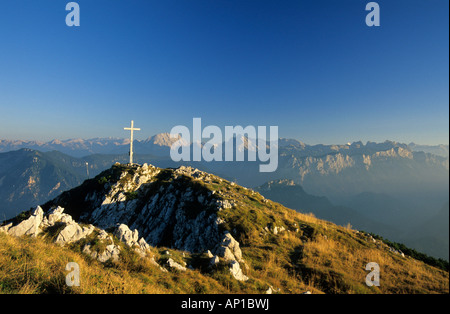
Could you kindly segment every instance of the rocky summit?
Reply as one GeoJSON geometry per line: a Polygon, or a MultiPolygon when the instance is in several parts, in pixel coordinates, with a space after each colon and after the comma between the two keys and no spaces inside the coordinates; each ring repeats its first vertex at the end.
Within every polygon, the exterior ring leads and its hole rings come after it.
{"type": "MultiPolygon", "coordinates": [[[[212,180],[210,175],[192,168],[181,167],[175,170],[163,170],[145,164],[141,167],[125,167],[117,165],[100,176],[96,182],[100,189],[87,190],[85,195],[76,189],[65,194],[50,203],[65,205],[67,210],[58,205],[45,204],[47,215],[39,205],[28,218],[14,225],[10,223],[3,226],[1,230],[10,235],[19,237],[26,235],[36,236],[55,226],[60,226],[58,232],[54,239],[54,243],[62,245],[79,241],[88,237],[97,229],[98,231],[97,240],[107,241],[105,249],[102,253],[92,251],[90,243],[81,248],[83,252],[103,262],[110,259],[117,260],[120,254],[120,247],[114,245],[113,239],[104,230],[110,230],[117,239],[130,247],[134,247],[141,256],[145,256],[150,244],[154,246],[168,246],[175,249],[196,253],[213,250],[216,259],[223,258],[230,266],[230,273],[238,280],[248,280],[242,273],[239,262],[244,263],[239,244],[228,231],[219,230],[221,220],[216,213],[224,208],[230,208],[229,203],[215,196],[213,192],[197,183],[185,181],[187,176],[203,180],[212,180]],[[70,214],[76,215],[79,220],[86,223],[81,225],[74,221],[70,214]],[[82,207],[72,206],[81,202],[80,195],[84,201],[82,207]],[[78,197],[71,197],[74,192],[78,197]]],[[[166,263],[169,267],[181,270],[187,269],[170,259],[166,263]]]]}
{"type": "MultiPolygon", "coordinates": [[[[149,165],[125,165],[117,163],[109,169],[52,200],[3,223],[0,227],[0,257],[0,290],[14,292],[24,288],[17,286],[19,282],[34,280],[33,289],[38,292],[49,292],[49,287],[60,292],[93,292],[109,293],[112,285],[121,286],[122,292],[179,293],[425,293],[431,292],[448,293],[448,271],[428,265],[366,233],[318,219],[311,215],[302,214],[264,198],[261,194],[214,175],[189,167],[163,169],[149,165]],[[44,279],[28,274],[22,278],[15,272],[8,272],[11,260],[20,260],[25,256],[37,256],[41,259],[61,260],[60,256],[69,256],[85,267],[83,282],[91,282],[90,286],[82,285],[69,291],[52,279],[52,274],[64,271],[64,265],[54,265],[54,271],[44,279]],[[383,282],[381,286],[367,286],[366,281],[366,264],[375,262],[381,265],[383,282]],[[27,251],[26,255],[16,254],[18,248],[27,251]],[[108,286],[99,285],[107,277],[108,286]],[[109,267],[116,267],[112,274],[109,267]]],[[[44,267],[40,261],[35,268],[44,267]]],[[[43,269],[38,274],[47,272],[43,269]]]]}

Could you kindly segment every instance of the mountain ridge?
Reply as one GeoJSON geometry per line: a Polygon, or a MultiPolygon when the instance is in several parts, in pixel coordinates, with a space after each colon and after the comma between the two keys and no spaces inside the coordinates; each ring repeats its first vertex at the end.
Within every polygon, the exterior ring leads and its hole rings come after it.
{"type": "MultiPolygon", "coordinates": [[[[60,251],[48,246],[51,242],[77,253],[76,258],[85,268],[87,259],[102,275],[105,268],[114,265],[116,273],[129,269],[135,278],[146,278],[147,285],[159,287],[159,281],[152,278],[164,278],[172,283],[168,291],[193,291],[180,285],[187,280],[189,287],[199,286],[194,282],[199,280],[218,291],[237,293],[302,293],[308,291],[318,293],[448,293],[448,273],[427,265],[404,254],[367,234],[296,212],[265,198],[256,192],[211,174],[190,167],[168,168],[164,169],[145,164],[141,166],[118,164],[71,190],[64,192],[54,200],[1,225],[0,242],[9,247],[12,241],[19,247],[28,241],[24,232],[34,238],[33,243],[39,247],[46,246],[48,250],[60,251]],[[383,285],[369,288],[365,283],[365,264],[375,261],[383,265],[383,285]],[[130,243],[132,248],[143,250],[140,258],[119,241],[130,243]],[[404,269],[415,269],[414,273],[407,273],[404,269]],[[13,235],[19,236],[18,240],[8,239],[13,235]],[[146,262],[154,265],[150,272],[146,262]]],[[[35,272],[27,277],[37,289],[42,289],[35,272]]],[[[4,278],[14,277],[15,282],[24,282],[17,272],[3,273],[4,278]]],[[[9,258],[10,251],[0,251],[0,264],[9,258]]],[[[51,288],[67,292],[67,287],[55,286],[51,288]]],[[[61,271],[61,266],[54,266],[56,274],[61,271]]],[[[27,263],[35,263],[32,257],[27,263]]],[[[91,273],[85,269],[86,277],[91,273]]],[[[205,291],[199,287],[196,292],[205,291]]],[[[5,269],[10,269],[6,262],[5,269]]]]}
{"type": "MultiPolygon", "coordinates": [[[[27,140],[14,140],[0,139],[0,153],[23,148],[27,148],[44,151],[57,150],[75,157],[83,157],[90,154],[101,154],[124,153],[128,152],[129,138],[121,138],[107,137],[105,138],[94,138],[88,139],[74,138],[65,140],[55,139],[49,141],[27,140]]],[[[383,142],[378,142],[367,141],[366,144],[360,141],[344,144],[306,144],[297,139],[287,138],[279,138],[279,147],[287,147],[291,146],[301,150],[326,152],[341,151],[364,148],[368,150],[385,150],[398,147],[416,152],[432,153],[444,157],[448,157],[449,146],[444,144],[436,145],[424,145],[412,143],[405,144],[394,141],[387,140],[383,142]]],[[[142,140],[134,140],[134,144],[142,147],[137,149],[147,150],[139,153],[149,153],[154,147],[168,147],[180,138],[172,139],[169,133],[159,133],[142,140]]],[[[256,139],[248,139],[251,141],[256,143],[256,139]]],[[[190,144],[183,141],[184,145],[190,144]]]]}

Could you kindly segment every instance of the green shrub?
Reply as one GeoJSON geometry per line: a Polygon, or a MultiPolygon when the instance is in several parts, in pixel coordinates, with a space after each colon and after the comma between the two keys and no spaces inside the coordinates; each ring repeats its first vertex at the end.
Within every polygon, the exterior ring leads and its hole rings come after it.
{"type": "Polygon", "coordinates": [[[129,201],[133,200],[138,198],[138,192],[136,191],[132,191],[130,192],[126,192],[124,193],[126,197],[126,200],[129,201]]]}
{"type": "Polygon", "coordinates": [[[98,184],[101,185],[103,185],[107,183],[108,183],[108,179],[104,176],[103,176],[98,180],[98,184]]]}

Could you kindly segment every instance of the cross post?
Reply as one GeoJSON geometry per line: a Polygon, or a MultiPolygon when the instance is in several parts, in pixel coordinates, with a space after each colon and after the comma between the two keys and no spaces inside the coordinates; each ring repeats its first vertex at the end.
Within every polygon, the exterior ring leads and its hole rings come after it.
{"type": "Polygon", "coordinates": [[[129,128],[124,128],[124,130],[127,130],[131,131],[130,140],[130,150],[129,154],[130,158],[130,164],[133,164],[133,140],[134,142],[133,136],[133,132],[135,131],[139,131],[142,129],[138,128],[134,128],[134,122],[135,121],[131,120],[131,127],[129,128]]]}

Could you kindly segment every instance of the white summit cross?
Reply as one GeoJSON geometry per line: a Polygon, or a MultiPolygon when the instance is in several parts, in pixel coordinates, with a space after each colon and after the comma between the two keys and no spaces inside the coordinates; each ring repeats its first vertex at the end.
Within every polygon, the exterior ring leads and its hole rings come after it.
{"type": "Polygon", "coordinates": [[[142,129],[138,128],[134,128],[134,122],[132,119],[131,123],[131,127],[129,128],[124,128],[124,130],[128,130],[131,131],[130,142],[130,150],[129,154],[130,158],[130,164],[133,164],[133,140],[134,142],[133,136],[133,132],[135,131],[139,131],[142,129]]]}

